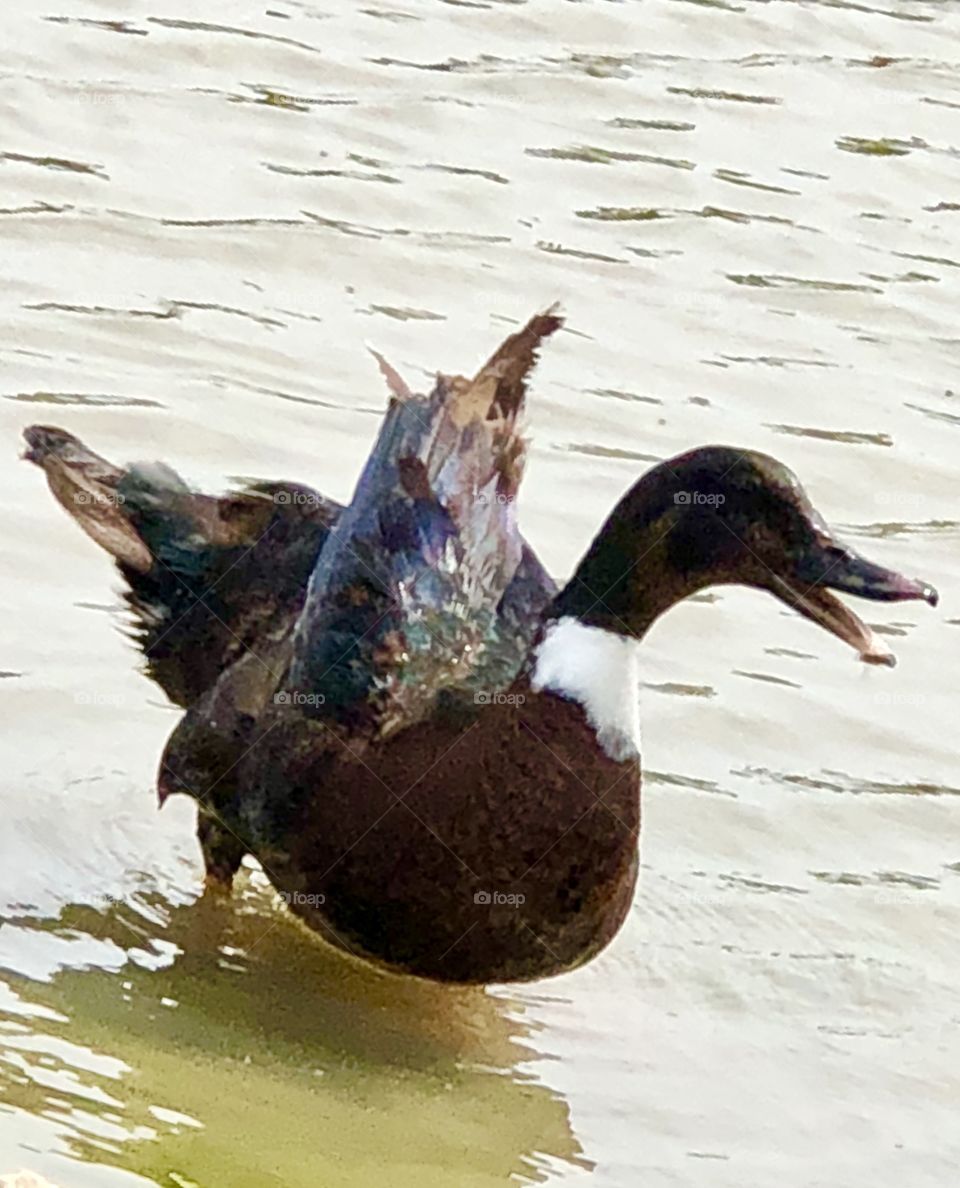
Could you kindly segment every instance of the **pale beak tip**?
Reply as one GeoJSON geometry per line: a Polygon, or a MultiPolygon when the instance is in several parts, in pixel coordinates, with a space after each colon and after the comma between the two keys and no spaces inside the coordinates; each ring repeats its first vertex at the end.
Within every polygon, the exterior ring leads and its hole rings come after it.
{"type": "Polygon", "coordinates": [[[865,645],[859,652],[859,659],[865,663],[878,666],[895,667],[897,663],[896,657],[886,644],[871,630],[868,629],[868,638],[865,645]]]}
{"type": "Polygon", "coordinates": [[[893,668],[897,666],[897,657],[891,652],[880,654],[867,652],[860,655],[860,659],[865,663],[893,668]]]}

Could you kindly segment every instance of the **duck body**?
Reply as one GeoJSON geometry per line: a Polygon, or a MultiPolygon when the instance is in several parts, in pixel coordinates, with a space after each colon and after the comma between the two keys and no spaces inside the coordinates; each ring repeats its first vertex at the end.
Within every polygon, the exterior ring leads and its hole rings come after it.
{"type": "MultiPolygon", "coordinates": [[[[201,786],[231,836],[243,838],[291,909],[333,944],[391,970],[451,982],[517,981],[554,975],[592,959],[616,934],[629,911],[637,876],[641,778],[637,693],[643,636],[658,617],[678,601],[705,586],[735,582],[766,589],[848,643],[869,663],[889,665],[893,659],[870,629],[830,591],[835,588],[878,600],[937,599],[930,587],[873,564],[836,542],[789,471],[766,456],[726,447],[705,447],[658,465],[627,492],[598,534],[570,582],[545,605],[514,675],[499,685],[477,686],[482,665],[452,681],[423,688],[419,713],[398,724],[372,698],[314,703],[295,685],[299,672],[291,650],[232,767],[214,767],[201,729],[175,731],[162,762],[161,792],[201,786]],[[689,491],[711,496],[710,502],[684,499],[689,491]]],[[[336,664],[311,678],[311,688],[337,688],[336,664]]],[[[379,676],[389,684],[392,657],[379,676]]]]}
{"type": "Polygon", "coordinates": [[[335,945],[396,971],[453,982],[519,981],[553,975],[590,959],[614,937],[630,907],[638,865],[640,768],[635,758],[617,762],[603,751],[579,704],[545,692],[535,693],[523,677],[488,703],[449,704],[390,739],[343,745],[318,723],[306,724],[291,707],[277,707],[263,723],[269,733],[241,765],[239,797],[221,810],[239,834],[248,838],[285,902],[311,927],[335,945]]]}
{"type": "MultiPolygon", "coordinates": [[[[178,657],[188,709],[165,747],[158,779],[161,803],[174,792],[194,797],[208,882],[227,889],[245,854],[253,854],[290,909],[328,942],[391,971],[460,984],[525,980],[557,974],[591,959],[615,936],[629,911],[637,877],[641,779],[637,689],[643,637],[673,604],[710,585],[737,583],[767,591],[877,664],[892,664],[892,655],[833,590],[877,600],[937,599],[931,587],[871,563],[836,541],[791,472],[768,456],[724,446],[702,447],[657,465],[630,488],[604,523],[570,581],[559,591],[521,539],[514,512],[525,452],[517,423],[537,348],[561,323],[548,312],[508,339],[472,380],[440,378],[429,397],[416,396],[382,363],[394,398],[349,508],[325,507],[308,530],[284,520],[293,560],[281,580],[263,573],[272,556],[247,522],[247,553],[223,557],[220,505],[214,526],[198,533],[198,505],[160,536],[198,551],[223,583],[250,558],[252,583],[285,590],[272,611],[238,597],[252,625],[238,654],[210,651],[202,680],[193,676],[188,652],[178,657]]],[[[82,526],[137,574],[151,573],[154,551],[140,552],[150,527],[126,508],[119,520],[82,526]]],[[[53,485],[65,465],[58,456],[46,469],[53,485]]]]}

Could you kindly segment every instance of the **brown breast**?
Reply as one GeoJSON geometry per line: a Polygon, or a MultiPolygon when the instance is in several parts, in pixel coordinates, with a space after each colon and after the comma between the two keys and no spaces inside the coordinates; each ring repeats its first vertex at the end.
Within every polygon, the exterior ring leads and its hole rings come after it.
{"type": "MultiPolygon", "coordinates": [[[[553,695],[526,692],[522,703],[505,698],[480,707],[468,720],[437,717],[380,743],[325,746],[315,759],[301,751],[282,773],[298,806],[277,843],[261,859],[290,906],[334,943],[396,969],[444,981],[485,982],[547,977],[589,959],[615,935],[629,907],[636,876],[640,780],[637,762],[616,763],[601,751],[579,705],[553,695]]],[[[290,755],[280,728],[271,739],[274,756],[290,755]]]]}

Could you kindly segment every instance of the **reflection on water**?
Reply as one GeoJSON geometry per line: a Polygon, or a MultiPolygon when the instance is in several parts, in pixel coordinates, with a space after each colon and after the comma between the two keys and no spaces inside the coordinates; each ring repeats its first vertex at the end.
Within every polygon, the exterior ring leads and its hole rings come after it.
{"type": "Polygon", "coordinates": [[[464,1188],[588,1179],[602,1188],[870,1185],[942,1188],[956,1179],[960,1053],[956,955],[960,910],[954,674],[960,664],[956,474],[959,250],[957,52],[960,6],[935,0],[647,0],[642,4],[413,0],[195,4],[182,0],[85,0],[81,6],[5,4],[0,12],[0,306],[0,426],[9,451],[0,470],[1,692],[6,730],[0,734],[0,1174],[27,1166],[61,1187],[391,1184],[464,1188]],[[438,370],[469,371],[506,332],[557,298],[570,316],[540,362],[531,403],[532,454],[521,510],[525,530],[555,574],[566,574],[617,497],[650,463],[706,441],[740,443],[783,457],[846,536],[942,589],[939,612],[870,604],[867,617],[898,653],[896,672],[864,672],[831,640],[756,592],[720,589],[687,601],[650,633],[641,688],[646,773],[643,872],[634,912],[613,947],[589,967],[551,983],[483,994],[455,994],[366,972],[327,951],[278,911],[255,873],[233,905],[202,901],[190,805],[171,802],[158,816],[151,791],[162,743],[176,720],[116,632],[114,572],[53,503],[38,472],[11,459],[21,427],[39,420],[60,423],[117,460],[164,458],[197,484],[219,490],[235,475],[305,481],[338,500],[348,497],[385,402],[368,343],[420,387],[438,370]]]}
{"type": "MultiPolygon", "coordinates": [[[[385,1165],[393,1166],[397,1182],[428,1185],[542,1183],[550,1160],[585,1166],[571,1132],[567,1106],[535,1080],[525,1007],[508,996],[450,990],[373,972],[325,948],[271,903],[269,891],[247,885],[231,905],[210,897],[174,907],[159,893],[144,892],[106,909],[67,907],[56,920],[7,917],[0,952],[5,964],[28,952],[29,980],[9,969],[0,1006],[0,1092],[13,1118],[43,1120],[26,1146],[60,1152],[83,1162],[122,1168],[161,1184],[370,1184],[385,1165]]],[[[62,1174],[55,1159],[43,1160],[48,1175],[62,1174]]]]}

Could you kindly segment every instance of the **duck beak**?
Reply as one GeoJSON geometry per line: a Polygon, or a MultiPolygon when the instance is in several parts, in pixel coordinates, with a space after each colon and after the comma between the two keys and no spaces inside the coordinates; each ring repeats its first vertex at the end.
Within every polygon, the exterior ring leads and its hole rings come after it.
{"type": "Polygon", "coordinates": [[[817,543],[802,559],[792,580],[776,576],[773,591],[785,602],[842,640],[857,651],[861,660],[870,664],[896,665],[895,656],[870,627],[830,591],[836,590],[876,601],[922,600],[933,606],[937,605],[938,593],[932,586],[872,563],[855,552],[831,539],[817,543]]]}

